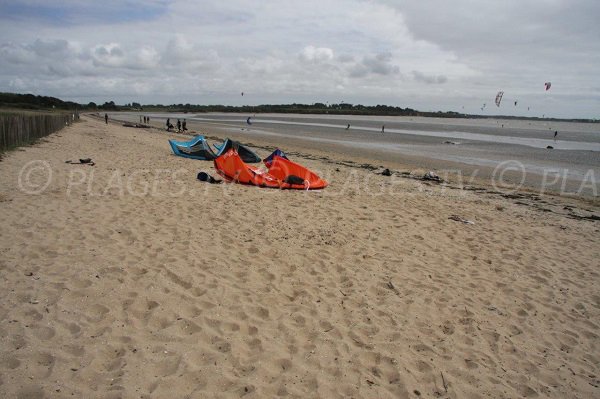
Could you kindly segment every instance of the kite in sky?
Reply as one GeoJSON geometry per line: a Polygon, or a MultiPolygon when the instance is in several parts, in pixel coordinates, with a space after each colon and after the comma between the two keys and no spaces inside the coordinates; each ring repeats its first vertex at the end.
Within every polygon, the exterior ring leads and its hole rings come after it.
{"type": "Polygon", "coordinates": [[[497,107],[500,107],[500,104],[504,93],[503,91],[499,91],[496,96],[495,101],[495,105],[496,103],[497,107]]]}

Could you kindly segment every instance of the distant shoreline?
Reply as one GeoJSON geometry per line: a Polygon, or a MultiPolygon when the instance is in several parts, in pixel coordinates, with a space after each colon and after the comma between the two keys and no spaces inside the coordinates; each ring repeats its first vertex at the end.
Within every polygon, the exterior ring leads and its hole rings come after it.
{"type": "Polygon", "coordinates": [[[0,112],[5,108],[14,110],[19,109],[33,111],[37,110],[42,111],[62,110],[88,112],[151,112],[174,113],[204,113],[213,112],[236,113],[267,113],[290,114],[333,115],[392,116],[427,117],[446,119],[464,118],[469,119],[495,119],[518,120],[583,123],[599,123],[600,119],[574,118],[550,118],[531,116],[485,115],[462,113],[451,111],[421,111],[406,107],[382,105],[371,106],[359,104],[350,104],[342,102],[338,104],[326,104],[317,102],[310,104],[270,104],[237,106],[216,104],[209,105],[191,104],[142,104],[134,102],[120,105],[110,101],[100,104],[92,102],[81,104],[69,101],[64,101],[54,97],[15,93],[0,93],[0,112]]]}

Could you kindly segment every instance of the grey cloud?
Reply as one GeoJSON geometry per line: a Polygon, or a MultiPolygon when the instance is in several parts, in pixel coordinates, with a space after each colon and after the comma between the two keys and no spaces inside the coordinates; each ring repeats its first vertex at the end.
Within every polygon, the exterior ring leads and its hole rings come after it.
{"type": "Polygon", "coordinates": [[[0,46],[0,63],[21,64],[28,64],[34,61],[36,57],[34,53],[22,46],[17,45],[10,43],[5,43],[0,46]]]}
{"type": "Polygon", "coordinates": [[[70,55],[69,46],[67,40],[61,40],[45,41],[37,38],[33,43],[24,45],[23,44],[5,43],[0,46],[0,53],[5,60],[12,63],[30,63],[40,58],[45,59],[61,59],[61,60],[70,55]]]}
{"type": "Polygon", "coordinates": [[[93,66],[100,67],[121,68],[125,66],[127,62],[126,56],[124,51],[120,48],[119,44],[111,44],[109,45],[100,45],[93,49],[91,56],[93,61],[93,66]]]}
{"type": "Polygon", "coordinates": [[[399,68],[391,64],[392,57],[390,53],[381,53],[383,54],[378,54],[374,57],[367,57],[363,60],[363,64],[373,73],[383,75],[388,75],[399,72],[399,68]]]}
{"type": "Polygon", "coordinates": [[[413,70],[412,72],[413,76],[416,81],[421,82],[428,84],[442,84],[447,82],[448,80],[446,76],[444,75],[427,75],[419,71],[413,70]]]}
{"type": "Polygon", "coordinates": [[[353,66],[350,70],[349,76],[353,78],[361,78],[367,76],[369,71],[368,70],[365,66],[361,64],[358,64],[353,66]]]}
{"type": "Polygon", "coordinates": [[[124,57],[124,52],[118,47],[114,47],[98,46],[94,51],[95,55],[103,57],[106,56],[124,57]]]}
{"type": "Polygon", "coordinates": [[[354,56],[353,56],[349,54],[342,54],[337,57],[337,61],[338,60],[343,63],[347,63],[352,62],[355,60],[354,56]]]}
{"type": "Polygon", "coordinates": [[[38,39],[30,46],[31,50],[37,55],[41,57],[52,58],[59,58],[63,57],[69,53],[69,43],[65,40],[61,40],[45,41],[38,39]]]}
{"type": "Polygon", "coordinates": [[[359,62],[354,64],[350,69],[349,75],[354,78],[360,78],[372,75],[388,76],[400,73],[400,68],[396,65],[393,64],[393,59],[391,53],[387,52],[370,56],[366,56],[359,62]]]}

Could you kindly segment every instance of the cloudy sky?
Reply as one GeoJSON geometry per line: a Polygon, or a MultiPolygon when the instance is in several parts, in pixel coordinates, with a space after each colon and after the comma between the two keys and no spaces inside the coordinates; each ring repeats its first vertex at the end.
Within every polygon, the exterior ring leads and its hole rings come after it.
{"type": "Polygon", "coordinates": [[[144,0],[0,0],[0,91],[41,94],[79,102],[116,102],[217,104],[314,103],[384,104],[430,111],[452,111],[488,114],[600,118],[600,1],[596,0],[301,0],[238,0],[216,1],[144,0]],[[500,109],[494,105],[494,96],[501,89],[505,94],[500,109]],[[550,91],[543,90],[545,81],[553,82],[550,91]]]}

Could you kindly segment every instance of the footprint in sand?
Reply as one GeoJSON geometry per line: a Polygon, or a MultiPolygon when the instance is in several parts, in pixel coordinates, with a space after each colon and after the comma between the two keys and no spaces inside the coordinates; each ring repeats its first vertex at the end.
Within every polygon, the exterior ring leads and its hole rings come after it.
{"type": "Polygon", "coordinates": [[[87,314],[87,318],[92,322],[98,322],[104,319],[105,315],[109,313],[110,309],[100,304],[93,304],[88,310],[87,314]]]}
{"type": "Polygon", "coordinates": [[[11,355],[8,355],[2,360],[3,366],[9,369],[15,369],[19,367],[21,363],[20,360],[15,357],[11,355]]]}
{"type": "Polygon", "coordinates": [[[293,366],[293,362],[291,360],[287,359],[280,359],[275,362],[283,372],[289,372],[293,366]]]}
{"type": "Polygon", "coordinates": [[[432,369],[431,365],[421,360],[420,360],[416,362],[417,369],[422,373],[426,373],[431,371],[432,369]]]}
{"type": "Polygon", "coordinates": [[[41,378],[45,378],[49,377],[52,373],[55,362],[55,357],[48,353],[36,353],[32,358],[34,361],[30,363],[29,372],[35,377],[41,378]]]}
{"type": "Polygon", "coordinates": [[[269,319],[269,310],[263,307],[258,307],[256,310],[256,315],[265,320],[269,319]]]}
{"type": "Polygon", "coordinates": [[[50,327],[43,326],[41,327],[34,327],[33,330],[33,335],[37,337],[38,339],[43,340],[48,340],[54,337],[55,333],[54,329],[50,327]]]}
{"type": "Polygon", "coordinates": [[[26,386],[20,389],[17,393],[16,398],[19,399],[41,399],[45,396],[43,388],[36,385],[29,385],[31,386],[26,386]]]}
{"type": "Polygon", "coordinates": [[[63,347],[64,351],[71,355],[76,357],[80,357],[84,356],[85,352],[85,350],[83,346],[73,345],[67,345],[63,347]]]}

